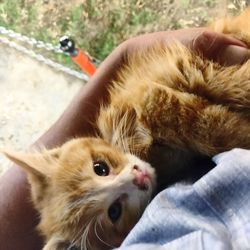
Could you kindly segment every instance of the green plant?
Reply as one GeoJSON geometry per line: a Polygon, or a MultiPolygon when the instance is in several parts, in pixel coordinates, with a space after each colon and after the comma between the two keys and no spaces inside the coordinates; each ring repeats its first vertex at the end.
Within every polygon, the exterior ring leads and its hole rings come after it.
{"type": "Polygon", "coordinates": [[[20,21],[21,13],[20,5],[17,4],[17,0],[7,0],[9,1],[4,1],[4,2],[0,4],[0,9],[1,23],[7,25],[11,28],[14,28],[18,23],[20,21]]]}
{"type": "MultiPolygon", "coordinates": [[[[57,45],[59,38],[63,35],[68,35],[75,39],[77,46],[88,52],[93,56],[101,60],[103,60],[118,44],[132,36],[152,31],[181,28],[191,26],[203,25],[213,14],[219,0],[166,0],[162,1],[152,0],[133,0],[129,1],[119,0],[73,0],[74,4],[68,3],[68,1],[60,0],[47,3],[45,1],[25,0],[0,0],[0,25],[10,28],[25,35],[57,45]]],[[[70,58],[64,55],[59,55],[51,54],[50,57],[55,60],[68,66],[75,67],[70,58]]],[[[228,0],[227,3],[234,4],[239,10],[245,3],[245,1],[235,0],[228,0]]]]}

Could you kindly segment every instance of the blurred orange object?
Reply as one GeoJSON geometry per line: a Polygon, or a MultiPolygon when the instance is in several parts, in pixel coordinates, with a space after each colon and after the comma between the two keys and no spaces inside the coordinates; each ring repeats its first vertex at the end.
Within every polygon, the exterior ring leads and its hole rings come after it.
{"type": "Polygon", "coordinates": [[[81,50],[75,47],[75,43],[73,39],[68,37],[69,36],[64,36],[59,39],[60,48],[61,50],[69,54],[74,62],[85,72],[90,76],[91,76],[95,73],[96,69],[95,65],[91,62],[90,58],[81,50]]]}
{"type": "Polygon", "coordinates": [[[95,73],[96,69],[95,65],[92,63],[88,56],[84,54],[82,50],[78,49],[76,55],[72,55],[71,57],[74,62],[78,65],[80,66],[80,68],[91,76],[95,73]]]}

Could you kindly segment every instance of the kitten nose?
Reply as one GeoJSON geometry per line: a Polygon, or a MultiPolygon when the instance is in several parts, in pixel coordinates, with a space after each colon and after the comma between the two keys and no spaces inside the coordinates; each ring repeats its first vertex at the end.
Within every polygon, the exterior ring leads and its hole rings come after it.
{"type": "Polygon", "coordinates": [[[149,175],[147,171],[141,169],[136,165],[135,164],[133,168],[133,172],[135,175],[135,179],[134,177],[133,184],[134,184],[141,190],[148,190],[147,180],[149,179],[149,175]]]}

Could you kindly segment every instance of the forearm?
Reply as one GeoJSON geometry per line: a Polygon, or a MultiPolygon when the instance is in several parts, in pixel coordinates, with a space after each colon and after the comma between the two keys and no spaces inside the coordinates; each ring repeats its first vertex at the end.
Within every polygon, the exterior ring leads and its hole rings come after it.
{"type": "Polygon", "coordinates": [[[41,249],[41,239],[37,235],[35,231],[35,227],[38,222],[38,216],[35,210],[31,207],[30,197],[29,186],[27,182],[26,176],[22,170],[14,166],[10,168],[0,180],[0,220],[1,224],[0,229],[0,249],[11,250],[17,249],[24,250],[36,250],[41,249]]]}

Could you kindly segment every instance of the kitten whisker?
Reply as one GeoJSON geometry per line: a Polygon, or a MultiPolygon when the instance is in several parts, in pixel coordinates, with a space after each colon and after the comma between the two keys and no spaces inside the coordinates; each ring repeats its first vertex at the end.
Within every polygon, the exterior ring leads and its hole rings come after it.
{"type": "Polygon", "coordinates": [[[78,237],[79,233],[77,234],[76,235],[70,243],[70,244],[67,248],[66,250],[70,250],[72,246],[73,247],[74,247],[78,239],[78,237]]]}
{"type": "Polygon", "coordinates": [[[111,245],[105,241],[98,235],[97,228],[97,222],[99,224],[102,229],[103,229],[102,225],[101,220],[96,220],[94,225],[94,229],[96,237],[100,240],[98,241],[100,241],[107,246],[112,248],[112,249],[116,247],[111,245]]]}
{"type": "Polygon", "coordinates": [[[128,132],[130,131],[128,131],[131,126],[132,125],[126,126],[126,124],[128,124],[132,121],[128,121],[128,116],[126,116],[126,120],[123,125],[124,128],[126,133],[125,134],[126,138],[128,138],[126,141],[126,147],[127,153],[130,153],[130,148],[128,142],[129,142],[129,138],[128,135],[129,137],[128,132]]]}
{"type": "Polygon", "coordinates": [[[125,128],[126,121],[123,120],[126,120],[125,115],[120,121],[119,125],[120,129],[120,136],[121,144],[123,145],[121,145],[125,153],[126,151],[127,153],[127,145],[125,144],[125,140],[123,139],[127,136],[126,133],[126,126],[125,128]]]}
{"type": "Polygon", "coordinates": [[[135,142],[135,138],[133,137],[128,138],[131,140],[130,146],[131,150],[131,154],[136,155],[137,155],[137,152],[136,147],[137,149],[135,142]]]}
{"type": "Polygon", "coordinates": [[[75,240],[73,241],[72,241],[68,247],[67,246],[66,250],[71,250],[72,247],[75,247],[75,242],[76,244],[75,240]]]}
{"type": "Polygon", "coordinates": [[[94,219],[93,217],[86,226],[83,233],[81,238],[81,242],[80,249],[82,250],[86,250],[89,248],[86,246],[89,246],[91,250],[91,246],[91,245],[89,241],[88,235],[90,230],[91,225],[92,227],[92,223],[94,219]]]}
{"type": "MultiPolygon", "coordinates": [[[[90,221],[88,222],[87,222],[82,226],[80,230],[78,230],[75,236],[71,242],[70,246],[66,249],[69,250],[70,250],[70,248],[77,245],[76,243],[80,241],[81,246],[82,248],[82,241],[83,239],[82,234],[83,236],[82,231],[85,233],[86,228],[88,228],[88,225],[92,222],[90,221]]],[[[88,233],[87,231],[86,236],[87,238],[88,233]]],[[[83,245],[87,246],[86,243],[83,245]]],[[[86,249],[88,248],[83,248],[86,249]]]]}
{"type": "Polygon", "coordinates": [[[111,143],[112,145],[116,145],[124,150],[122,151],[126,153],[131,153],[131,151],[130,144],[134,142],[132,141],[130,143],[131,138],[134,139],[130,136],[129,135],[134,125],[133,125],[128,113],[125,113],[122,117],[114,117],[112,126],[114,131],[112,137],[111,143]]]}

